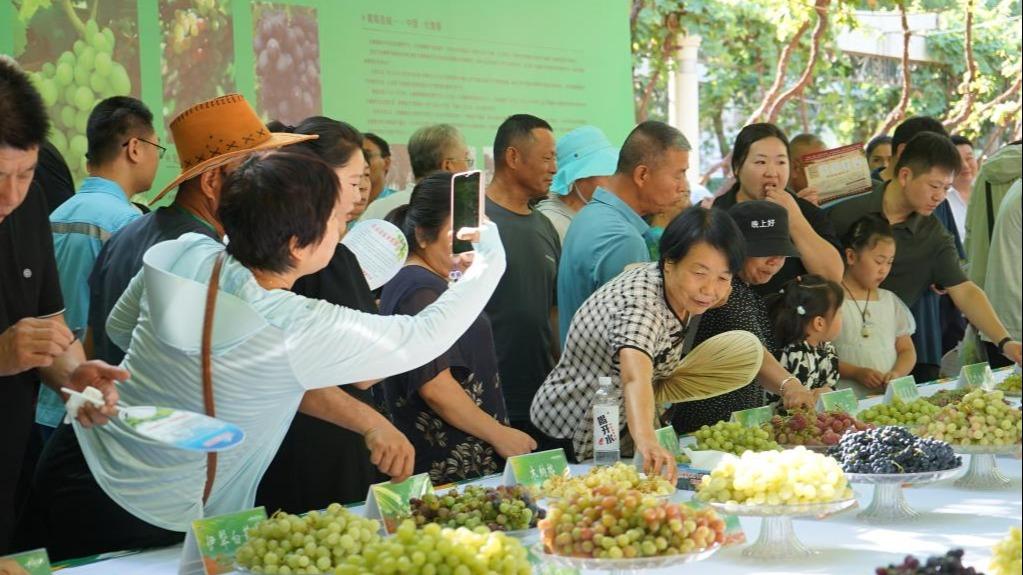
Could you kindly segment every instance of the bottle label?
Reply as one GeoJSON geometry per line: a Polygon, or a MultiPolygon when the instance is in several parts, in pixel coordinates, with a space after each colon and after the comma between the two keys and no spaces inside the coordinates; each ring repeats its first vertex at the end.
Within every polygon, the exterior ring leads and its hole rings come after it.
{"type": "Polygon", "coordinates": [[[594,451],[619,451],[619,410],[617,405],[595,405],[593,410],[594,422],[594,451]]]}

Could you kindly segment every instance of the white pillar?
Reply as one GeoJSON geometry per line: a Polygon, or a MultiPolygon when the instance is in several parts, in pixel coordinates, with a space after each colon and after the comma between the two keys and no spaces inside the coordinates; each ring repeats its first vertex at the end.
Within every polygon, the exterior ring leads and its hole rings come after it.
{"type": "Polygon", "coordinates": [[[669,82],[669,96],[672,100],[669,110],[669,122],[683,133],[689,141],[692,147],[690,154],[690,176],[692,181],[696,181],[700,174],[700,148],[698,51],[702,38],[697,35],[687,35],[679,34],[677,43],[679,47],[676,59],[675,71],[669,82]]]}

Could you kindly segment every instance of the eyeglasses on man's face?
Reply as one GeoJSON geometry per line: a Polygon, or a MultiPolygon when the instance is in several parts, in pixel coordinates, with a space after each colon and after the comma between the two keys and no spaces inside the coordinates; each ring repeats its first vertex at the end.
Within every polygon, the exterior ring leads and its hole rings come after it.
{"type": "MultiPolygon", "coordinates": [[[[167,151],[167,148],[155,142],[153,142],[143,138],[131,138],[153,146],[158,150],[157,154],[159,159],[163,159],[167,151]]],[[[131,141],[131,139],[123,143],[121,147],[127,147],[131,141]]]]}

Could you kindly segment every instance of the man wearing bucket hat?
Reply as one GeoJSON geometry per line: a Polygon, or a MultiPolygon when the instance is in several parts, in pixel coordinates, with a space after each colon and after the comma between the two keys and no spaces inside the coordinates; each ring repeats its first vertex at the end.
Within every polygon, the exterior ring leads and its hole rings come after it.
{"type": "Polygon", "coordinates": [[[751,286],[766,284],[781,269],[787,257],[798,257],[799,253],[789,235],[788,211],[780,205],[761,200],[738,203],[727,211],[745,238],[746,256],[740,271],[732,277],[730,295],[725,303],[706,312],[700,317],[693,345],[697,345],[720,334],[737,330],[753,333],[765,347],[762,362],[754,380],[742,387],[712,398],[677,404],[672,409],[671,423],[681,432],[690,432],[706,424],[711,425],[719,421],[728,419],[733,411],[762,406],[766,403],[764,389],[776,392],[784,388],[786,405],[790,406],[800,402],[811,403],[815,398],[794,376],[782,368],[774,357],[775,345],[772,326],[764,299],[751,286]]]}
{"type": "Polygon", "coordinates": [[[230,94],[197,104],[185,110],[172,121],[169,126],[181,167],[181,173],[158,193],[149,204],[155,203],[177,187],[177,193],[172,203],[135,220],[110,237],[98,256],[89,280],[90,287],[89,326],[92,332],[95,355],[113,365],[119,364],[125,353],[106,336],[106,319],[132,278],[142,269],[142,258],[147,249],[160,242],[177,238],[185,233],[194,232],[218,239],[224,234],[215,214],[225,176],[249,154],[256,151],[273,149],[316,138],[310,135],[270,132],[246,100],[240,94],[230,94]]]}
{"type": "Polygon", "coordinates": [[[598,187],[606,186],[611,175],[615,172],[618,160],[618,150],[614,148],[600,129],[594,126],[586,125],[575,129],[563,136],[556,144],[558,170],[550,186],[550,192],[547,198],[538,203],[536,209],[542,213],[552,222],[563,244],[570,223],[577,212],[589,202],[598,187]]]}

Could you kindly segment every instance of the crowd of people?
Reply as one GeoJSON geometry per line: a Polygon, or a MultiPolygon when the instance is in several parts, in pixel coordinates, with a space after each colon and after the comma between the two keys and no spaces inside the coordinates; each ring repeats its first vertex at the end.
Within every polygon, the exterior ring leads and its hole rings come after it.
{"type": "Polygon", "coordinates": [[[880,393],[893,378],[914,374],[921,383],[938,377],[943,359],[1020,365],[1020,141],[1008,145],[978,166],[972,143],[927,117],[910,118],[863,150],[875,178],[874,191],[826,206],[806,179],[801,158],[827,147],[817,134],[787,135],[773,124],[751,124],[738,132],[730,156],[734,182],[710,199],[691,205],[688,139],[665,122],[643,121],[617,147],[594,125],[557,134],[546,120],[526,113],[509,116],[495,129],[493,178],[486,184],[485,218],[478,228],[452,229],[450,197],[452,175],[473,169],[473,158],[459,129],[447,123],[421,127],[406,142],[416,183],[399,191],[385,186],[392,159],[388,141],[335,118],[312,116],[293,126],[262,121],[240,94],[194,104],[168,124],[181,171],[150,203],[174,193],[170,202],[153,210],[131,200],[150,189],[165,151],[149,109],[138,99],[117,96],[99,102],[87,120],[88,176],[75,191],[65,165],[47,141],[50,122],[38,93],[13,61],[0,62],[0,280],[0,552],[45,546],[54,559],[179,542],[193,519],[257,506],[296,512],[363,500],[370,483],[424,473],[437,485],[498,473],[508,457],[560,447],[573,462],[593,458],[592,407],[602,378],[610,377],[620,410],[621,454],[641,456],[647,472],[675,476],[674,458],[654,437],[663,424],[684,432],[725,419],[736,410],[768,405],[813,407],[822,392],[851,387],[859,396],[880,393]],[[184,451],[138,440],[115,421],[118,401],[212,414],[245,430],[246,442],[219,455],[184,451]],[[381,289],[371,291],[354,253],[339,241],[347,230],[369,219],[387,219],[409,244],[405,265],[381,289]],[[69,402],[64,388],[100,391],[103,406],[69,402]],[[452,238],[472,241],[472,253],[453,255],[452,238]]]}

